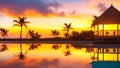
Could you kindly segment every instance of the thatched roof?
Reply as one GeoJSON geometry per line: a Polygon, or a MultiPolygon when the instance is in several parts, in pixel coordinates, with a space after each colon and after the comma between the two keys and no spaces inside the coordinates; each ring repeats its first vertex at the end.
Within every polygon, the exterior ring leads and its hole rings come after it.
{"type": "Polygon", "coordinates": [[[105,12],[100,15],[97,19],[93,21],[92,26],[99,24],[120,24],[120,11],[118,10],[114,7],[113,6],[112,4],[105,12]]]}

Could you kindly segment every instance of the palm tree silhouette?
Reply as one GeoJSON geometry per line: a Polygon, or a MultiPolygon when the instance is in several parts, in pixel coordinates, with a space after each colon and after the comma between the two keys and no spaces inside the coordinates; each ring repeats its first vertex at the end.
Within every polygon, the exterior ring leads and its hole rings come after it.
{"type": "Polygon", "coordinates": [[[19,20],[13,20],[13,22],[17,22],[12,26],[17,26],[21,27],[20,36],[20,40],[22,37],[22,28],[24,25],[27,29],[27,25],[26,24],[31,22],[25,20],[28,18],[24,17],[18,17],[19,20]]]}
{"type": "MultiPolygon", "coordinates": [[[[94,15],[93,17],[94,17],[93,21],[91,22],[94,22],[98,19],[98,17],[94,15]]],[[[90,26],[95,28],[94,23],[92,23],[92,26],[90,26]]]]}
{"type": "MultiPolygon", "coordinates": [[[[9,30],[8,30],[4,28],[0,28],[1,35],[5,38],[4,39],[7,37],[9,36],[7,35],[9,30]]],[[[4,51],[8,50],[7,45],[6,47],[6,43],[5,43],[1,45],[2,47],[0,50],[0,51],[4,51]]]]}
{"type": "Polygon", "coordinates": [[[57,37],[59,35],[59,31],[55,30],[52,30],[51,33],[52,36],[57,37]]]}
{"type": "Polygon", "coordinates": [[[62,31],[66,31],[65,36],[67,39],[69,36],[69,32],[71,28],[72,30],[71,25],[71,23],[67,24],[68,23],[64,23],[64,28],[63,26],[64,30],[62,31]]]}
{"type": "Polygon", "coordinates": [[[72,31],[72,36],[79,36],[79,32],[77,31],[72,31]]]}
{"type": "Polygon", "coordinates": [[[0,29],[1,34],[4,38],[9,36],[7,34],[9,30],[2,28],[0,28],[0,29]]]}
{"type": "Polygon", "coordinates": [[[29,30],[27,36],[28,37],[30,37],[32,39],[39,39],[41,36],[42,35],[37,32],[32,31],[34,30],[29,30]]]}

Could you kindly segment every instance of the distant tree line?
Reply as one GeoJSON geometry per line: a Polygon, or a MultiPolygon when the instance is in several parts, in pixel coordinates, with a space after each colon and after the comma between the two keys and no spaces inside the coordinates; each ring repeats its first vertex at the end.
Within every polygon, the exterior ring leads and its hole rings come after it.
{"type": "MultiPolygon", "coordinates": [[[[64,36],[65,37],[59,37],[60,33],[58,30],[51,30],[51,34],[50,35],[54,37],[52,38],[45,38],[47,39],[51,39],[49,40],[53,39],[57,40],[58,39],[73,40],[94,40],[94,31],[90,30],[91,31],[84,31],[80,32],[76,31],[72,31],[71,30],[75,28],[72,28],[72,24],[70,22],[69,24],[65,23],[64,22],[63,31],[65,31],[64,36]],[[70,34],[70,30],[71,32],[70,34]]],[[[25,26],[27,29],[27,24],[31,22],[25,20],[28,18],[24,17],[18,17],[18,20],[14,20],[12,21],[16,23],[13,25],[13,27],[16,26],[20,27],[20,39],[22,39],[23,26],[25,26]]],[[[41,38],[41,34],[37,32],[36,32],[33,30],[31,30],[29,29],[26,36],[26,39],[40,39],[41,38]]],[[[9,30],[4,28],[0,28],[0,31],[1,37],[2,35],[4,39],[8,37],[8,34],[9,30]]]]}

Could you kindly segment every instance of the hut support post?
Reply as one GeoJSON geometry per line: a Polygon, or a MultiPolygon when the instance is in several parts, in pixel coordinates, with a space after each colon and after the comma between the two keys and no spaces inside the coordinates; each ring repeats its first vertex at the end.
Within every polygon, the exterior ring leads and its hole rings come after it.
{"type": "Polygon", "coordinates": [[[117,24],[117,37],[119,34],[119,24],[117,24]]]}
{"type": "Polygon", "coordinates": [[[104,62],[104,48],[102,48],[102,55],[103,53],[102,59],[104,62]]]}
{"type": "Polygon", "coordinates": [[[102,36],[104,36],[104,24],[103,23],[102,28],[103,32],[102,30],[102,36]]]}
{"type": "Polygon", "coordinates": [[[99,36],[99,25],[97,25],[97,36],[99,36]]]}
{"type": "Polygon", "coordinates": [[[97,47],[97,61],[99,61],[99,49],[97,47]]]}
{"type": "Polygon", "coordinates": [[[118,48],[117,49],[117,61],[119,61],[119,57],[118,48]]]}

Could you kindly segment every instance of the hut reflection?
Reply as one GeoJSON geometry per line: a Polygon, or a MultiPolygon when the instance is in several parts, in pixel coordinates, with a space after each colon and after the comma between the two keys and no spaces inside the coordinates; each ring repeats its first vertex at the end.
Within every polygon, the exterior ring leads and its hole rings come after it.
{"type": "Polygon", "coordinates": [[[107,55],[111,54],[116,55],[116,61],[119,61],[119,57],[120,49],[118,48],[95,48],[96,50],[92,53],[95,54],[91,56],[92,58],[90,59],[94,59],[92,60],[97,59],[97,61],[107,61],[105,59],[105,54],[109,54],[107,55]],[[100,60],[100,55],[102,55],[101,58],[103,59],[100,60]]]}

